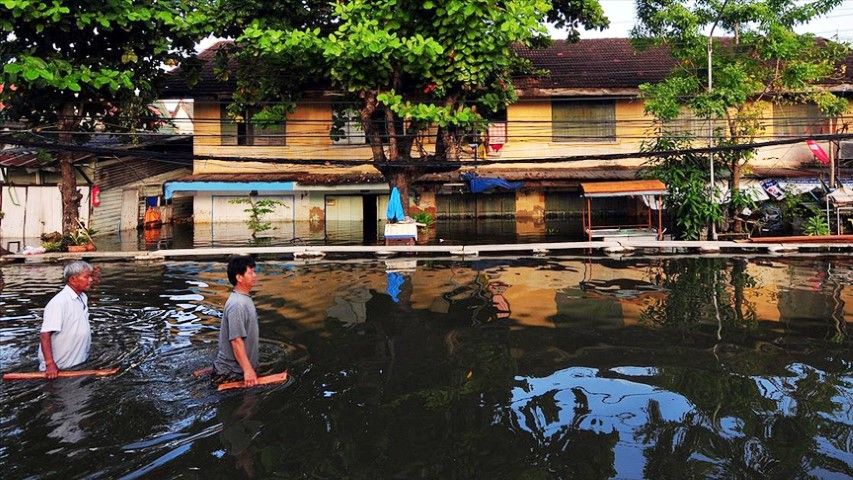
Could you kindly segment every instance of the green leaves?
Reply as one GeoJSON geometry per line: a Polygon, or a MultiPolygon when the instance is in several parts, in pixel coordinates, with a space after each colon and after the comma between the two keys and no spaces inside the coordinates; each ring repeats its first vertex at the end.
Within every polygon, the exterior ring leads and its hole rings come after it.
{"type": "Polygon", "coordinates": [[[114,114],[135,102],[153,100],[155,91],[152,87],[165,72],[160,62],[183,57],[192,52],[195,42],[209,33],[197,14],[200,1],[194,0],[149,0],[134,2],[123,0],[105,0],[98,2],[69,2],[62,0],[0,0],[1,25],[6,37],[1,49],[7,53],[0,77],[0,83],[22,86],[15,96],[6,95],[2,100],[5,105],[4,114],[27,121],[56,123],[64,107],[70,102],[83,106],[78,115],[86,117],[114,114]],[[146,98],[142,99],[136,97],[137,89],[146,98]]]}
{"type": "MultiPolygon", "coordinates": [[[[792,28],[827,12],[839,4],[839,0],[822,0],[806,3],[793,0],[739,0],[735,2],[720,2],[716,0],[684,1],[637,0],[640,25],[632,31],[638,46],[665,45],[678,62],[678,68],[660,83],[641,85],[641,92],[646,101],[646,111],[664,121],[674,119],[682,108],[687,108],[700,118],[724,119],[727,127],[714,130],[715,145],[750,144],[763,130],[762,107],[770,102],[815,103],[825,115],[837,116],[846,110],[847,101],[830,93],[821,85],[829,80],[849,51],[848,46],[829,41],[818,41],[811,35],[799,34],[792,28]],[[710,54],[712,85],[708,84],[710,54]],[[715,37],[709,40],[707,35],[712,31],[715,37]],[[712,52],[707,51],[710,40],[712,52]]],[[[735,192],[742,172],[756,152],[751,148],[717,153],[731,174],[730,187],[735,192]]],[[[703,210],[690,197],[672,197],[689,218],[698,216],[703,210]]],[[[666,175],[689,191],[690,182],[671,172],[666,175]]],[[[737,191],[730,202],[730,216],[739,208],[737,191]]],[[[685,232],[691,232],[695,222],[681,219],[685,232]]]]}

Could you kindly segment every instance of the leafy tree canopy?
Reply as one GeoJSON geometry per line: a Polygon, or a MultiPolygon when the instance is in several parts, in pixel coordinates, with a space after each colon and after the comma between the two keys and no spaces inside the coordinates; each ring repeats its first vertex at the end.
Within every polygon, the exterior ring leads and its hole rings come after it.
{"type": "Polygon", "coordinates": [[[642,92],[647,98],[647,110],[661,119],[674,119],[685,105],[702,117],[725,117],[731,108],[740,108],[754,101],[768,98],[780,101],[817,104],[826,115],[839,115],[846,107],[846,101],[818,87],[836,75],[838,63],[848,51],[846,45],[816,38],[811,34],[797,34],[794,28],[832,11],[843,0],[820,0],[805,2],[793,0],[700,0],[691,2],[666,0],[637,0],[639,25],[631,32],[640,45],[661,44],[668,46],[680,66],[662,83],[642,85],[642,92]],[[707,34],[715,24],[715,41],[713,47],[713,90],[707,92],[707,34]]]}
{"type": "MultiPolygon", "coordinates": [[[[832,11],[843,0],[817,0],[805,2],[794,0],[637,0],[638,23],[632,33],[638,46],[667,45],[679,66],[660,83],[641,85],[640,90],[646,101],[645,110],[663,121],[676,119],[685,109],[705,119],[714,119],[714,134],[717,145],[750,144],[764,129],[762,102],[767,100],[779,103],[814,103],[828,116],[838,116],[847,109],[847,101],[822,88],[839,71],[838,66],[849,50],[846,45],[795,32],[794,28],[832,11]],[[718,36],[711,41],[712,88],[708,88],[708,62],[709,34],[718,36]]],[[[739,191],[741,172],[755,154],[753,149],[726,152],[716,155],[728,171],[730,196],[728,214],[731,229],[738,232],[742,226],[736,215],[752,202],[739,191]]]]}
{"type": "Polygon", "coordinates": [[[242,111],[246,104],[294,99],[293,93],[321,78],[329,79],[334,89],[345,92],[360,116],[377,162],[425,156],[411,154],[416,135],[437,126],[435,159],[453,159],[462,135],[482,126],[482,112],[500,109],[516,99],[510,75],[526,65],[511,50],[513,43],[529,44],[545,38],[544,20],[550,19],[573,30],[582,25],[592,29],[607,25],[599,4],[593,0],[550,2],[546,0],[524,1],[516,0],[399,2],[395,0],[357,1],[335,3],[330,19],[331,28],[285,28],[279,22],[264,17],[255,19],[238,39],[241,65],[252,65],[238,76],[239,87],[235,95],[236,110],[242,111]],[[374,113],[384,116],[383,134],[391,145],[387,157],[382,148],[374,113]],[[289,66],[283,76],[280,67],[289,66]]]}
{"type": "Polygon", "coordinates": [[[69,1],[1,0],[0,5],[0,28],[3,38],[0,44],[0,82],[7,87],[0,94],[0,100],[6,105],[1,115],[16,120],[23,118],[32,125],[56,124],[62,114],[78,118],[117,117],[130,109],[146,113],[146,105],[157,96],[158,80],[164,72],[161,65],[175,63],[193,51],[195,43],[206,30],[206,17],[193,0],[132,1],[128,0],[69,1]]]}

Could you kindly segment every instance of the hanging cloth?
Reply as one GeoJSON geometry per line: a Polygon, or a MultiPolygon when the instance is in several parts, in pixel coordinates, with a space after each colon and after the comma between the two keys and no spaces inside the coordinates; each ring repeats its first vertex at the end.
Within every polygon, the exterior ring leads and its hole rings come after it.
{"type": "Polygon", "coordinates": [[[401,199],[400,193],[396,186],[392,188],[386,212],[386,217],[388,221],[393,223],[402,221],[405,216],[401,199]]]}
{"type": "Polygon", "coordinates": [[[824,165],[829,165],[830,159],[827,153],[813,140],[809,139],[806,142],[813,155],[824,165]]]}

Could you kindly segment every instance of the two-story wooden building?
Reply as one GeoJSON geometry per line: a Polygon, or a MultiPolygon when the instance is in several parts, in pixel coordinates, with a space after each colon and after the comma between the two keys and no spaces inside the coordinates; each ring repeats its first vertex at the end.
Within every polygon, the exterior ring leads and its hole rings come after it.
{"type": "MultiPolygon", "coordinates": [[[[542,77],[514,79],[520,100],[493,119],[487,135],[465,152],[466,158],[496,162],[423,177],[413,189],[413,208],[435,213],[438,217],[507,216],[535,224],[546,216],[580,214],[580,182],[633,179],[646,159],[639,156],[617,160],[593,160],[571,159],[578,156],[638,152],[643,141],[651,137],[652,118],[646,115],[639,90],[640,84],[662,80],[676,64],[664,48],[637,52],[627,38],[583,40],[575,44],[557,40],[546,50],[519,49],[519,53],[550,74],[542,77]],[[478,174],[525,182],[520,190],[473,194],[459,175],[472,169],[478,174]],[[530,159],[530,163],[506,162],[530,159]]],[[[236,221],[244,217],[243,206],[228,202],[236,196],[258,195],[277,198],[286,204],[278,213],[279,219],[320,223],[330,220],[357,220],[374,223],[382,218],[389,187],[373,166],[343,167],[321,162],[372,158],[363,133],[356,122],[344,122],[344,134],[332,135],[333,117],[349,115],[336,92],[319,91],[306,95],[282,124],[261,126],[234,122],[225,112],[235,86],[234,80],[220,82],[213,74],[213,59],[222,42],[198,54],[204,65],[199,82],[190,88],[177,69],[167,89],[167,98],[192,99],[195,126],[193,175],[165,184],[166,197],[193,195],[195,223],[236,221]]],[[[766,104],[764,138],[829,132],[830,124],[813,105],[781,106],[766,104]]],[[[779,178],[803,175],[803,168],[814,161],[805,143],[763,148],[751,165],[750,176],[779,178]]],[[[843,78],[826,87],[843,95],[850,91],[853,84],[853,58],[843,78]]],[[[708,123],[686,117],[678,124],[700,137],[708,123]]],[[[603,209],[626,211],[642,208],[626,202],[615,202],[603,209]]]]}

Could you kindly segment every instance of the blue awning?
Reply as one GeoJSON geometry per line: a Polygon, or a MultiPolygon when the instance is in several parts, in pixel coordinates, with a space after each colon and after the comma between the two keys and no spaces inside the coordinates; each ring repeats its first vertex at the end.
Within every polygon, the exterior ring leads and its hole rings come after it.
{"type": "Polygon", "coordinates": [[[166,200],[171,199],[176,192],[197,192],[201,191],[208,192],[240,192],[263,191],[272,191],[276,192],[287,191],[293,191],[297,182],[234,182],[212,181],[171,181],[164,184],[164,195],[166,200]]]}

